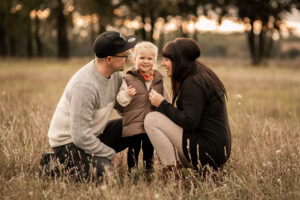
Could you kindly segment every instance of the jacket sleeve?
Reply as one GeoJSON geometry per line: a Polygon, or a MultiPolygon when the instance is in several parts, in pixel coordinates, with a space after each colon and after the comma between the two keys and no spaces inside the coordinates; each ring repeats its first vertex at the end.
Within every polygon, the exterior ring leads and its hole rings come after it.
{"type": "Polygon", "coordinates": [[[163,96],[167,102],[170,102],[170,100],[168,92],[165,86],[163,88],[163,96]]]}
{"type": "Polygon", "coordinates": [[[205,106],[205,96],[200,86],[190,78],[187,78],[183,84],[181,92],[182,98],[182,110],[177,109],[165,100],[159,105],[158,110],[160,112],[167,116],[170,119],[185,130],[190,131],[192,131],[196,129],[200,121],[203,110],[205,106]]]}
{"type": "Polygon", "coordinates": [[[126,82],[123,78],[122,83],[122,84],[119,91],[117,95],[117,101],[121,106],[125,107],[132,101],[132,97],[127,93],[128,87],[126,82]]]}

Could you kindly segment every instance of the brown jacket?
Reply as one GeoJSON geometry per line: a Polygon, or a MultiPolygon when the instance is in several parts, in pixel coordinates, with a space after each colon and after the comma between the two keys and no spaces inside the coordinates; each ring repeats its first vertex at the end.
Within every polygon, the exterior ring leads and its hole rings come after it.
{"type": "Polygon", "coordinates": [[[163,78],[162,74],[158,71],[154,69],[154,74],[152,82],[149,91],[148,90],[144,80],[137,69],[132,68],[128,70],[124,78],[128,86],[130,85],[134,87],[137,93],[132,99],[131,103],[127,105],[124,109],[123,124],[123,137],[133,136],[138,134],[145,133],[144,126],[144,119],[147,113],[148,113],[157,109],[153,106],[152,106],[149,100],[149,92],[152,89],[156,90],[159,93],[163,95],[164,91],[163,82],[163,78]]]}

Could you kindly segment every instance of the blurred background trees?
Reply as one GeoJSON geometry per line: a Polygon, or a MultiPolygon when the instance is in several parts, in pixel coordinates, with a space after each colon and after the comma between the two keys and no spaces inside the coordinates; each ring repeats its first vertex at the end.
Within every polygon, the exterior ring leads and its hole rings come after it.
{"type": "Polygon", "coordinates": [[[287,12],[291,12],[292,8],[300,9],[300,2],[297,0],[267,0],[263,1],[253,0],[232,0],[231,2],[233,6],[237,8],[238,12],[238,16],[240,20],[244,22],[248,27],[247,34],[248,40],[249,50],[251,57],[252,63],[255,65],[259,64],[267,59],[271,57],[271,51],[273,47],[273,38],[274,32],[280,32],[280,27],[282,23],[282,18],[283,14],[287,12]]]}
{"type": "Polygon", "coordinates": [[[295,45],[281,53],[277,48],[282,46],[282,41],[289,41],[293,44],[299,42],[298,37],[290,35],[290,37],[282,37],[281,31],[285,27],[283,17],[294,10],[300,10],[300,3],[296,0],[268,0],[264,1],[252,0],[163,0],[55,0],[0,0],[0,57],[29,57],[56,56],[60,58],[67,58],[71,56],[88,56],[92,53],[91,44],[97,35],[107,30],[118,30],[126,35],[135,34],[142,40],[147,40],[153,42],[161,49],[166,42],[177,37],[192,37],[200,43],[204,55],[209,56],[238,57],[244,58],[249,57],[254,65],[258,65],[272,57],[295,58],[300,54],[300,47],[295,45]],[[225,34],[216,33],[213,29],[207,32],[208,24],[202,23],[202,19],[215,21],[218,27],[229,20],[236,22],[243,26],[243,30],[237,33],[225,34]]]}

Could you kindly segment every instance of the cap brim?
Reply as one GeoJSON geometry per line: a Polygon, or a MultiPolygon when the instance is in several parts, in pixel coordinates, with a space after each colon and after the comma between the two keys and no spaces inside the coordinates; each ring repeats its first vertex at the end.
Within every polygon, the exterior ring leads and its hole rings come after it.
{"type": "Polygon", "coordinates": [[[127,42],[123,48],[118,50],[117,54],[118,53],[120,53],[128,50],[132,48],[136,45],[138,41],[137,37],[138,36],[133,35],[129,36],[125,37],[125,38],[127,42]]]}

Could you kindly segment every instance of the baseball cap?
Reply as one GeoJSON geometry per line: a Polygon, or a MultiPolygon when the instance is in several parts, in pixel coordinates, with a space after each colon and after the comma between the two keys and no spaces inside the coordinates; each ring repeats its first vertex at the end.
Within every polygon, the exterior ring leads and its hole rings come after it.
{"type": "Polygon", "coordinates": [[[123,52],[134,47],[136,45],[137,41],[137,37],[133,35],[125,37],[119,32],[115,31],[108,31],[99,35],[95,40],[93,45],[93,49],[95,53],[98,58],[104,58],[104,57],[116,55],[118,53],[123,52]]]}

